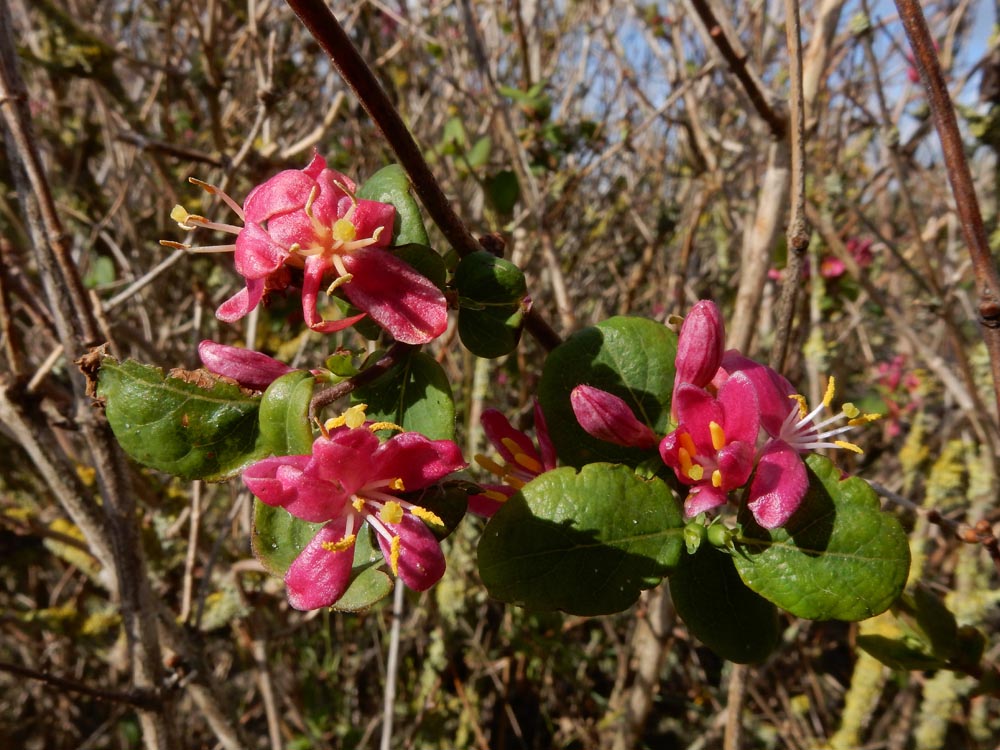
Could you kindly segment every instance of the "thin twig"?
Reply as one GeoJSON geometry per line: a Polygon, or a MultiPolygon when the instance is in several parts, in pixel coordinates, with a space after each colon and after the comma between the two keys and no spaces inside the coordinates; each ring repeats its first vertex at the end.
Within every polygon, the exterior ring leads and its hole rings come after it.
{"type": "Polygon", "coordinates": [[[380,750],[390,750],[392,743],[396,690],[398,676],[400,640],[405,588],[402,580],[397,578],[395,585],[390,632],[389,646],[386,665],[386,680],[383,697],[383,721],[380,745],[380,750]]]}
{"type": "Polygon", "coordinates": [[[927,94],[929,107],[941,144],[946,168],[966,244],[970,254],[979,291],[978,315],[989,354],[998,413],[994,418],[1000,417],[1000,277],[992,258],[972,178],[952,102],[946,84],[934,43],[918,0],[894,0],[912,49],[917,68],[927,94]]]}
{"type": "Polygon", "coordinates": [[[788,250],[788,260],[776,319],[776,336],[769,363],[774,369],[781,370],[787,357],[798,289],[801,285],[801,275],[810,236],[805,210],[805,109],[803,87],[803,64],[799,5],[797,0],[785,0],[786,34],[789,61],[790,85],[789,109],[790,115],[789,143],[791,160],[790,211],[786,235],[788,250]]]}
{"type": "Polygon", "coordinates": [[[54,687],[90,696],[102,700],[128,705],[138,709],[155,710],[160,706],[160,699],[154,694],[139,689],[128,693],[91,687],[82,683],[31,669],[4,661],[0,661],[0,671],[16,675],[23,678],[39,681],[54,687]]]}
{"type": "Polygon", "coordinates": [[[312,398],[309,411],[311,417],[318,415],[324,408],[357,389],[374,381],[397,365],[412,351],[416,348],[412,345],[397,342],[376,362],[356,375],[329,388],[317,392],[312,398]]]}

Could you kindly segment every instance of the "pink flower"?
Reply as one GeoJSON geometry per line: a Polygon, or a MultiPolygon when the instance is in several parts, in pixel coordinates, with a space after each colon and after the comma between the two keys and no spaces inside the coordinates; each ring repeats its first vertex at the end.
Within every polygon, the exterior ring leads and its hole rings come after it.
{"type": "Polygon", "coordinates": [[[355,305],[402,343],[423,344],[442,334],[447,324],[447,305],[442,293],[433,283],[385,249],[391,242],[396,211],[393,205],[355,198],[355,184],[345,176],[326,167],[325,159],[317,154],[304,170],[285,170],[252,190],[241,207],[215,187],[196,182],[211,193],[218,194],[246,225],[242,227],[212,222],[176,206],[171,215],[185,230],[200,226],[237,235],[235,244],[203,248],[201,252],[235,250],[235,267],[247,285],[217,309],[217,318],[231,323],[245,316],[259,304],[267,291],[285,289],[290,283],[289,268],[303,270],[302,299],[304,320],[311,329],[322,332],[335,332],[356,323],[364,314],[334,321],[322,320],[317,310],[317,298],[325,283],[328,295],[338,288],[355,305]]]}
{"type": "Polygon", "coordinates": [[[743,375],[737,374],[728,378],[719,390],[717,399],[704,389],[689,383],[681,384],[676,393],[673,406],[679,422],[678,427],[661,441],[659,449],[662,460],[673,469],[679,481],[691,488],[684,502],[685,514],[689,517],[726,503],[730,491],[746,484],[754,467],[755,448],[759,430],[759,411],[752,383],[743,375]]]}
{"type": "Polygon", "coordinates": [[[626,447],[651,448],[657,445],[658,439],[655,433],[645,424],[639,421],[624,400],[608,392],[586,385],[579,385],[573,389],[570,395],[571,406],[580,425],[587,433],[601,440],[626,447]]]}
{"type": "Polygon", "coordinates": [[[498,461],[477,453],[475,460],[477,464],[502,480],[503,484],[483,484],[484,492],[469,497],[469,511],[483,517],[491,517],[507,499],[535,477],[556,467],[556,454],[550,439],[542,410],[536,401],[534,408],[535,430],[538,446],[523,432],[515,429],[499,410],[489,408],[482,413],[481,422],[487,438],[499,453],[498,461]]]}
{"type": "Polygon", "coordinates": [[[204,339],[198,346],[199,356],[205,368],[213,373],[231,378],[244,387],[262,391],[279,377],[293,371],[289,366],[260,352],[224,345],[204,339]]]}
{"type": "Polygon", "coordinates": [[[356,423],[348,419],[346,424],[329,429],[314,442],[312,455],[270,457],[249,466],[243,474],[245,484],[263,503],[284,508],[295,517],[309,522],[325,524],[289,567],[285,579],[290,605],[304,611],[332,605],[343,595],[350,581],[356,536],[365,522],[376,532],[381,550],[393,573],[397,575],[411,588],[422,592],[438,581],[445,571],[445,561],[438,540],[424,521],[444,526],[434,513],[408,501],[399,494],[424,489],[465,466],[459,448],[451,441],[429,439],[415,432],[403,432],[381,443],[372,430],[386,425],[348,426],[356,423]]]}
{"type": "MultiPolygon", "coordinates": [[[[718,370],[724,352],[725,330],[721,314],[714,302],[707,300],[701,300],[694,305],[685,318],[678,335],[677,350],[675,361],[675,378],[673,394],[675,398],[679,387],[684,384],[691,384],[700,387],[705,387],[710,383],[718,370]]],[[[676,415],[676,411],[672,408],[672,412],[676,415]]]]}

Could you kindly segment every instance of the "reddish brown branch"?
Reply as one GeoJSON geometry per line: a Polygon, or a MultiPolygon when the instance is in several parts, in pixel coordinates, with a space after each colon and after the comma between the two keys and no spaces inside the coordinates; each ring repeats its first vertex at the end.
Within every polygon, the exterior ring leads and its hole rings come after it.
{"type": "Polygon", "coordinates": [[[979,291],[979,320],[983,328],[983,336],[989,352],[996,400],[1000,411],[1000,278],[991,256],[985,229],[952,103],[934,43],[918,0],[896,0],[896,5],[913,52],[915,62],[926,92],[932,116],[941,144],[946,168],[966,244],[970,254],[979,291]]]}

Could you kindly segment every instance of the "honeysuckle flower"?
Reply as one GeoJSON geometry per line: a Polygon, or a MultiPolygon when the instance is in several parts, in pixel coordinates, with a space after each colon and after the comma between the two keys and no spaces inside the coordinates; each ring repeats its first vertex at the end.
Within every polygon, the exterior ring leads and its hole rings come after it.
{"type": "Polygon", "coordinates": [[[497,409],[487,409],[482,413],[481,422],[486,437],[500,455],[494,459],[478,453],[474,459],[477,464],[501,480],[503,484],[482,484],[483,492],[469,497],[469,511],[483,517],[491,517],[507,499],[532,479],[544,472],[555,468],[557,459],[540,405],[536,402],[534,406],[534,422],[538,446],[523,432],[514,428],[506,417],[497,409]]]}
{"type": "Polygon", "coordinates": [[[324,524],[291,565],[285,575],[289,603],[298,610],[310,610],[332,605],[343,595],[350,581],[356,538],[365,523],[376,533],[380,549],[391,570],[413,590],[424,591],[438,581],[445,571],[445,560],[437,538],[425,522],[443,527],[442,520],[429,510],[406,500],[401,494],[424,489],[466,466],[458,446],[448,440],[431,440],[415,432],[402,432],[381,443],[373,431],[389,426],[383,423],[365,423],[363,412],[353,407],[344,417],[329,421],[314,443],[311,455],[269,457],[248,467],[242,476],[246,485],[262,502],[286,509],[291,515],[309,522],[324,524]]]}
{"type": "Polygon", "coordinates": [[[714,397],[704,389],[685,382],[675,391],[674,406],[679,426],[661,441],[659,449],[662,460],[673,469],[678,480],[690,488],[684,503],[685,516],[691,517],[726,503],[730,491],[746,484],[754,467],[755,448],[759,430],[759,410],[753,385],[747,377],[737,373],[728,378],[714,397]]]}
{"type": "Polygon", "coordinates": [[[570,395],[571,406],[580,425],[587,433],[601,440],[628,447],[645,448],[652,448],[658,445],[658,437],[646,424],[638,420],[626,402],[613,394],[588,385],[579,385],[573,389],[570,395]]]}
{"type": "MultiPolygon", "coordinates": [[[[176,206],[171,215],[182,228],[204,227],[236,235],[235,244],[198,248],[202,252],[234,250],[236,271],[245,278],[245,288],[223,303],[215,313],[220,319],[231,323],[245,316],[258,305],[267,291],[288,288],[290,280],[289,268],[303,269],[302,300],[304,320],[313,331],[332,332],[346,328],[367,314],[399,341],[411,344],[424,344],[441,334],[447,326],[447,306],[442,292],[429,280],[386,249],[391,243],[395,213],[393,205],[355,198],[356,185],[343,174],[327,168],[325,159],[316,153],[306,169],[283,171],[252,190],[241,207],[221,190],[200,181],[191,180],[211,193],[219,195],[244,223],[244,227],[214,222],[176,206]],[[317,311],[318,294],[325,284],[328,295],[338,289],[364,314],[339,320],[324,320],[317,311]]],[[[169,246],[185,246],[167,241],[169,246]]]]}
{"type": "MultiPolygon", "coordinates": [[[[694,305],[685,318],[678,335],[673,398],[675,399],[678,388],[684,384],[690,384],[700,387],[705,387],[710,383],[718,370],[724,353],[725,331],[721,314],[714,302],[707,300],[701,300],[694,305]]],[[[672,406],[672,412],[676,417],[676,411],[672,406]]]]}
{"type": "Polygon", "coordinates": [[[221,344],[208,340],[203,340],[198,347],[199,356],[205,368],[213,373],[231,378],[242,386],[256,390],[264,390],[279,377],[293,371],[290,366],[262,353],[246,349],[221,344]]]}

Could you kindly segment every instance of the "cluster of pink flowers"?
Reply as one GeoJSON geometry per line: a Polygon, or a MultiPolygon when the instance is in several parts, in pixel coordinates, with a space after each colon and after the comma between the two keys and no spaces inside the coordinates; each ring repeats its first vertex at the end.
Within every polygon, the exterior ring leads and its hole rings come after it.
{"type": "MultiPolygon", "coordinates": [[[[393,205],[355,198],[356,185],[344,175],[327,167],[324,158],[317,154],[304,170],[285,170],[251,190],[242,207],[217,187],[194,181],[211,193],[219,195],[243,222],[243,226],[214,222],[176,206],[171,215],[183,229],[202,227],[236,235],[232,244],[198,248],[199,252],[234,251],[236,271],[244,278],[246,286],[220,306],[215,315],[225,322],[236,322],[258,306],[268,292],[289,289],[295,268],[302,271],[301,291],[304,321],[313,331],[332,332],[351,326],[367,314],[401,343],[425,344],[440,335],[447,326],[447,303],[440,289],[387,249],[391,244],[396,213],[393,205]],[[339,289],[362,314],[337,320],[323,320],[317,309],[319,294],[326,284],[327,295],[339,289]]],[[[178,243],[167,242],[163,244],[191,249],[178,243]]]]}
{"type": "MultiPolygon", "coordinates": [[[[874,262],[874,255],[872,251],[873,240],[865,238],[851,237],[846,242],[846,249],[857,265],[861,268],[868,268],[874,262]]],[[[819,274],[826,279],[837,279],[844,275],[848,269],[846,263],[836,256],[827,254],[822,256],[819,262],[819,274]]],[[[773,268],[768,271],[768,278],[780,282],[784,276],[784,270],[773,268]]],[[[808,263],[803,266],[802,276],[805,280],[812,274],[808,263]]]]}
{"type": "MultiPolygon", "coordinates": [[[[725,334],[722,318],[714,303],[702,300],[692,308],[679,333],[672,411],[677,427],[658,443],[660,457],[688,490],[683,506],[689,518],[727,503],[730,492],[748,484],[747,504],[758,524],[767,529],[784,525],[798,508],[808,489],[808,475],[801,455],[823,448],[843,448],[860,453],[859,447],[840,438],[846,431],[878,417],[861,414],[852,404],[844,404],[840,413],[821,421],[820,414],[832,403],[834,382],[831,377],[823,403],[811,412],[786,379],[776,371],[733,350],[724,351],[725,334]]],[[[657,444],[654,432],[637,419],[623,399],[587,385],[580,385],[571,394],[572,407],[582,427],[593,436],[624,446],[649,448],[657,444]]]]}
{"type": "Polygon", "coordinates": [[[416,432],[400,432],[382,443],[374,432],[394,425],[365,421],[363,407],[358,406],[325,424],[309,455],[275,456],[252,464],[243,474],[244,483],[263,503],[283,508],[298,519],[324,524],[287,570],[285,580],[289,602],[294,608],[306,610],[330,606],[343,596],[350,581],[357,537],[365,523],[375,532],[381,550],[394,575],[398,575],[412,590],[424,591],[438,581],[445,571],[445,560],[439,542],[428,524],[443,528],[443,522],[433,512],[406,499],[406,494],[423,490],[466,466],[457,444],[446,440],[431,440],[416,432]]]}
{"type": "Polygon", "coordinates": [[[907,357],[900,353],[890,360],[878,363],[876,370],[876,382],[881,389],[887,412],[884,422],[884,433],[887,438],[897,437],[902,431],[901,420],[920,406],[922,382],[918,372],[908,367],[907,357]]]}

